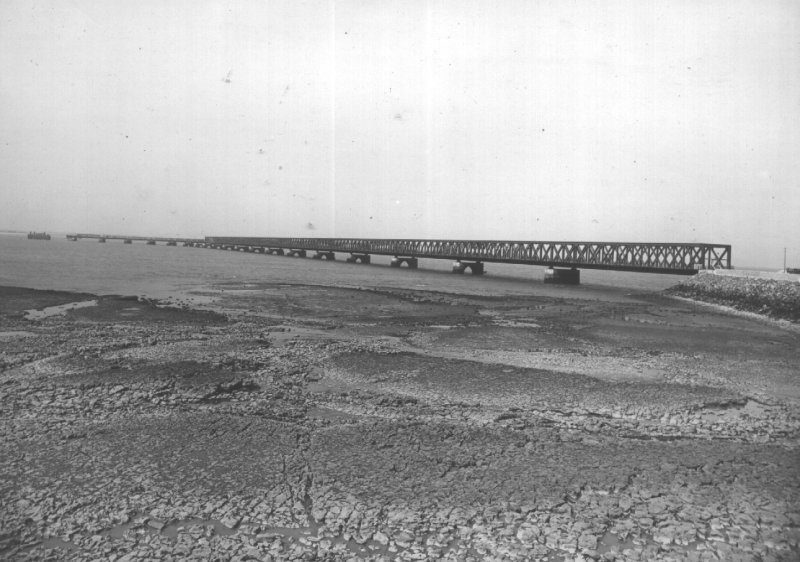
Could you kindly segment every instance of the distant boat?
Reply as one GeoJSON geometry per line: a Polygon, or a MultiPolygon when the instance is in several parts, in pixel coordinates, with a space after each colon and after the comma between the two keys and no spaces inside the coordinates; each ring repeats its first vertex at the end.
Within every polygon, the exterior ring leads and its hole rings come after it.
{"type": "Polygon", "coordinates": [[[44,232],[29,232],[27,236],[28,239],[43,240],[51,240],[51,236],[48,233],[44,232]]]}
{"type": "Polygon", "coordinates": [[[789,274],[800,274],[800,268],[786,268],[785,272],[789,274]]]}

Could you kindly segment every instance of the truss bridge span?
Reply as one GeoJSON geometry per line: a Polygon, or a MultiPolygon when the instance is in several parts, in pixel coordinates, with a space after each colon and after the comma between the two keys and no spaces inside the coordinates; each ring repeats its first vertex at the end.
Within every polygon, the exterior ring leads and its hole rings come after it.
{"type": "Polygon", "coordinates": [[[326,238],[214,237],[205,237],[206,245],[254,251],[297,252],[314,251],[321,255],[332,256],[335,252],[349,253],[353,256],[388,255],[400,259],[432,258],[476,263],[493,262],[567,268],[580,268],[674,274],[693,274],[702,269],[731,269],[731,245],[699,243],[649,243],[468,240],[326,238]]]}

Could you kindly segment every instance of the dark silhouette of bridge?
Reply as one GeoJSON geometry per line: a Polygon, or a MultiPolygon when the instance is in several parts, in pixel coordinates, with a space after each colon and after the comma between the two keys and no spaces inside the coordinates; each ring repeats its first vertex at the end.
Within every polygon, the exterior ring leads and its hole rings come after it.
{"type": "Polygon", "coordinates": [[[454,260],[453,272],[462,273],[468,269],[474,274],[484,274],[484,263],[501,263],[546,266],[545,281],[579,283],[579,269],[592,269],[671,274],[691,275],[702,269],[731,269],[731,245],[700,243],[656,243],[463,240],[331,238],[247,237],[226,237],[210,236],[203,239],[123,236],[116,235],[70,234],[69,239],[94,238],[102,242],[115,238],[131,244],[134,240],[155,244],[162,241],[170,245],[181,243],[186,246],[304,257],[311,251],[316,259],[335,260],[337,252],[350,254],[346,261],[353,263],[370,263],[372,254],[392,256],[391,266],[417,268],[419,258],[454,260]]]}
{"type": "Polygon", "coordinates": [[[394,256],[396,267],[405,263],[416,268],[418,258],[445,259],[453,260],[476,273],[482,273],[481,265],[485,262],[548,266],[554,268],[578,268],[677,274],[693,274],[702,269],[731,269],[731,245],[710,244],[586,242],[461,240],[322,238],[206,237],[204,245],[229,249],[300,255],[313,250],[320,259],[334,259],[336,253],[349,253],[353,261],[368,263],[370,254],[394,256]]]}

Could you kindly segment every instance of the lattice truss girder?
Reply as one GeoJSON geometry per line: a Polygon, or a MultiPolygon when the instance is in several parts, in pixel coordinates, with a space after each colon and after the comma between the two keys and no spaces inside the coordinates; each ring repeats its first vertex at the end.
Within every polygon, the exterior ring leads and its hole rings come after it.
{"type": "Polygon", "coordinates": [[[730,245],[582,242],[490,241],[389,239],[325,238],[253,238],[207,237],[206,241],[212,243],[324,251],[367,253],[403,256],[464,259],[544,265],[659,271],[690,271],[700,269],[730,268],[731,250],[730,245]]]}

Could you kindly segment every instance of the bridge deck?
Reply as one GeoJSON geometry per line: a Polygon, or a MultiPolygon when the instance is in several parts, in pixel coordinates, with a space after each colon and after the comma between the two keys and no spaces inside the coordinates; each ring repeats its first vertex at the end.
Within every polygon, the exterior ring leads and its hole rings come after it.
{"type": "Polygon", "coordinates": [[[201,243],[205,240],[201,238],[177,238],[153,236],[136,236],[114,235],[78,233],[76,234],[67,234],[65,238],[72,239],[95,239],[118,240],[145,241],[169,242],[184,243],[201,243]]]}
{"type": "Polygon", "coordinates": [[[535,265],[675,274],[693,274],[702,269],[731,269],[731,246],[719,244],[584,242],[467,240],[324,238],[213,237],[206,237],[204,243],[257,248],[274,248],[364,254],[371,254],[425,258],[535,265]]]}

